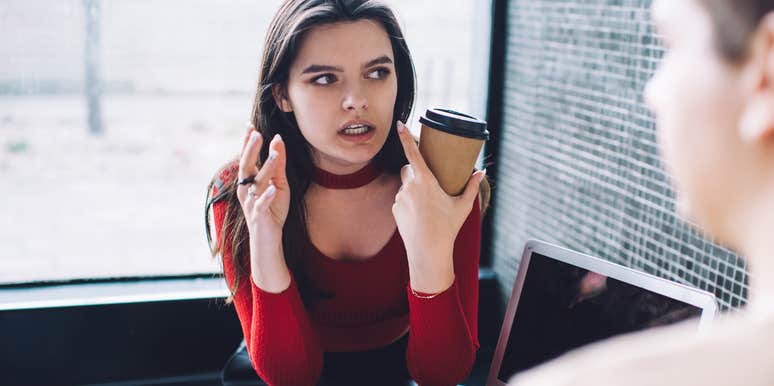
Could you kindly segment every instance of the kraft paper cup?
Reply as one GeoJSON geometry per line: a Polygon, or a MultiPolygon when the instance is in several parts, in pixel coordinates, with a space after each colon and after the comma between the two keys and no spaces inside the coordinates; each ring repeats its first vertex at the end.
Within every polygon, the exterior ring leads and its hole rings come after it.
{"type": "Polygon", "coordinates": [[[469,115],[446,109],[436,109],[427,109],[426,114],[420,117],[421,128],[419,150],[428,166],[435,176],[441,186],[449,195],[456,196],[462,193],[474,169],[476,161],[484,143],[488,138],[489,134],[486,128],[486,122],[469,115]]]}

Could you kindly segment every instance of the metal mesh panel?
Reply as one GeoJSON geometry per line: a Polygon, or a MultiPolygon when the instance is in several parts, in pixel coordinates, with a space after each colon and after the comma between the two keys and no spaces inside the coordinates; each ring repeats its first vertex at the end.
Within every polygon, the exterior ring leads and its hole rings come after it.
{"type": "Polygon", "coordinates": [[[673,192],[659,163],[654,122],[642,99],[642,91],[663,53],[650,23],[649,0],[591,0],[581,1],[511,0],[508,8],[504,103],[494,225],[493,265],[499,274],[504,300],[509,298],[524,242],[530,238],[538,238],[715,293],[721,309],[737,308],[745,303],[747,287],[744,262],[731,252],[713,243],[676,216],[673,192]]]}

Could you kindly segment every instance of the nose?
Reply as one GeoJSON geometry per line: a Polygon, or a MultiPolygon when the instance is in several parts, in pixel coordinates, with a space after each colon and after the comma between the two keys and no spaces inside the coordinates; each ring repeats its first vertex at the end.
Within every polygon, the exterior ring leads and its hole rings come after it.
{"type": "Polygon", "coordinates": [[[342,102],[342,106],[344,109],[349,111],[364,110],[368,108],[368,103],[367,99],[365,95],[359,87],[352,87],[348,91],[344,97],[342,102]]]}

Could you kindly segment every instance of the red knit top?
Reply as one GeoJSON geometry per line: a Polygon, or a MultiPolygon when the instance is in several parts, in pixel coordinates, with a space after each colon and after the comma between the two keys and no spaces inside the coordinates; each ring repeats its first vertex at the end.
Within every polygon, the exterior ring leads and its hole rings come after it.
{"type": "MultiPolygon", "coordinates": [[[[245,272],[234,296],[234,304],[244,333],[248,354],[258,375],[270,385],[314,385],[320,376],[324,352],[369,350],[389,345],[410,330],[406,357],[408,370],[418,385],[455,385],[463,381],[471,370],[479,344],[477,336],[478,274],[480,235],[480,209],[477,199],[454,243],[455,281],[449,289],[431,298],[417,297],[410,288],[406,250],[398,230],[375,256],[362,261],[334,260],[326,256],[307,240],[303,250],[302,267],[313,297],[306,308],[302,302],[293,275],[288,289],[278,294],[264,292],[251,280],[249,256],[243,259],[245,272]]],[[[378,176],[379,171],[370,166],[349,176],[338,176],[319,170],[314,182],[329,188],[349,188],[361,186],[378,176]]],[[[234,268],[228,243],[221,250],[225,278],[230,287],[233,283],[234,268]]],[[[217,235],[221,232],[227,204],[221,200],[213,205],[214,222],[217,235]]],[[[218,187],[236,178],[237,164],[220,173],[211,193],[214,198],[218,187]]]]}

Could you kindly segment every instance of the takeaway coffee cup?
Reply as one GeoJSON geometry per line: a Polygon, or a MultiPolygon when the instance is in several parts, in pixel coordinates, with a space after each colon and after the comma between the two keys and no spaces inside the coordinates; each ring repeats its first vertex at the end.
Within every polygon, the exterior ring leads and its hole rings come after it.
{"type": "Polygon", "coordinates": [[[420,135],[419,150],[428,166],[435,176],[441,186],[449,195],[456,196],[462,193],[474,169],[475,163],[482,146],[489,136],[486,122],[469,115],[446,109],[435,108],[427,110],[419,120],[422,126],[420,135]]]}

